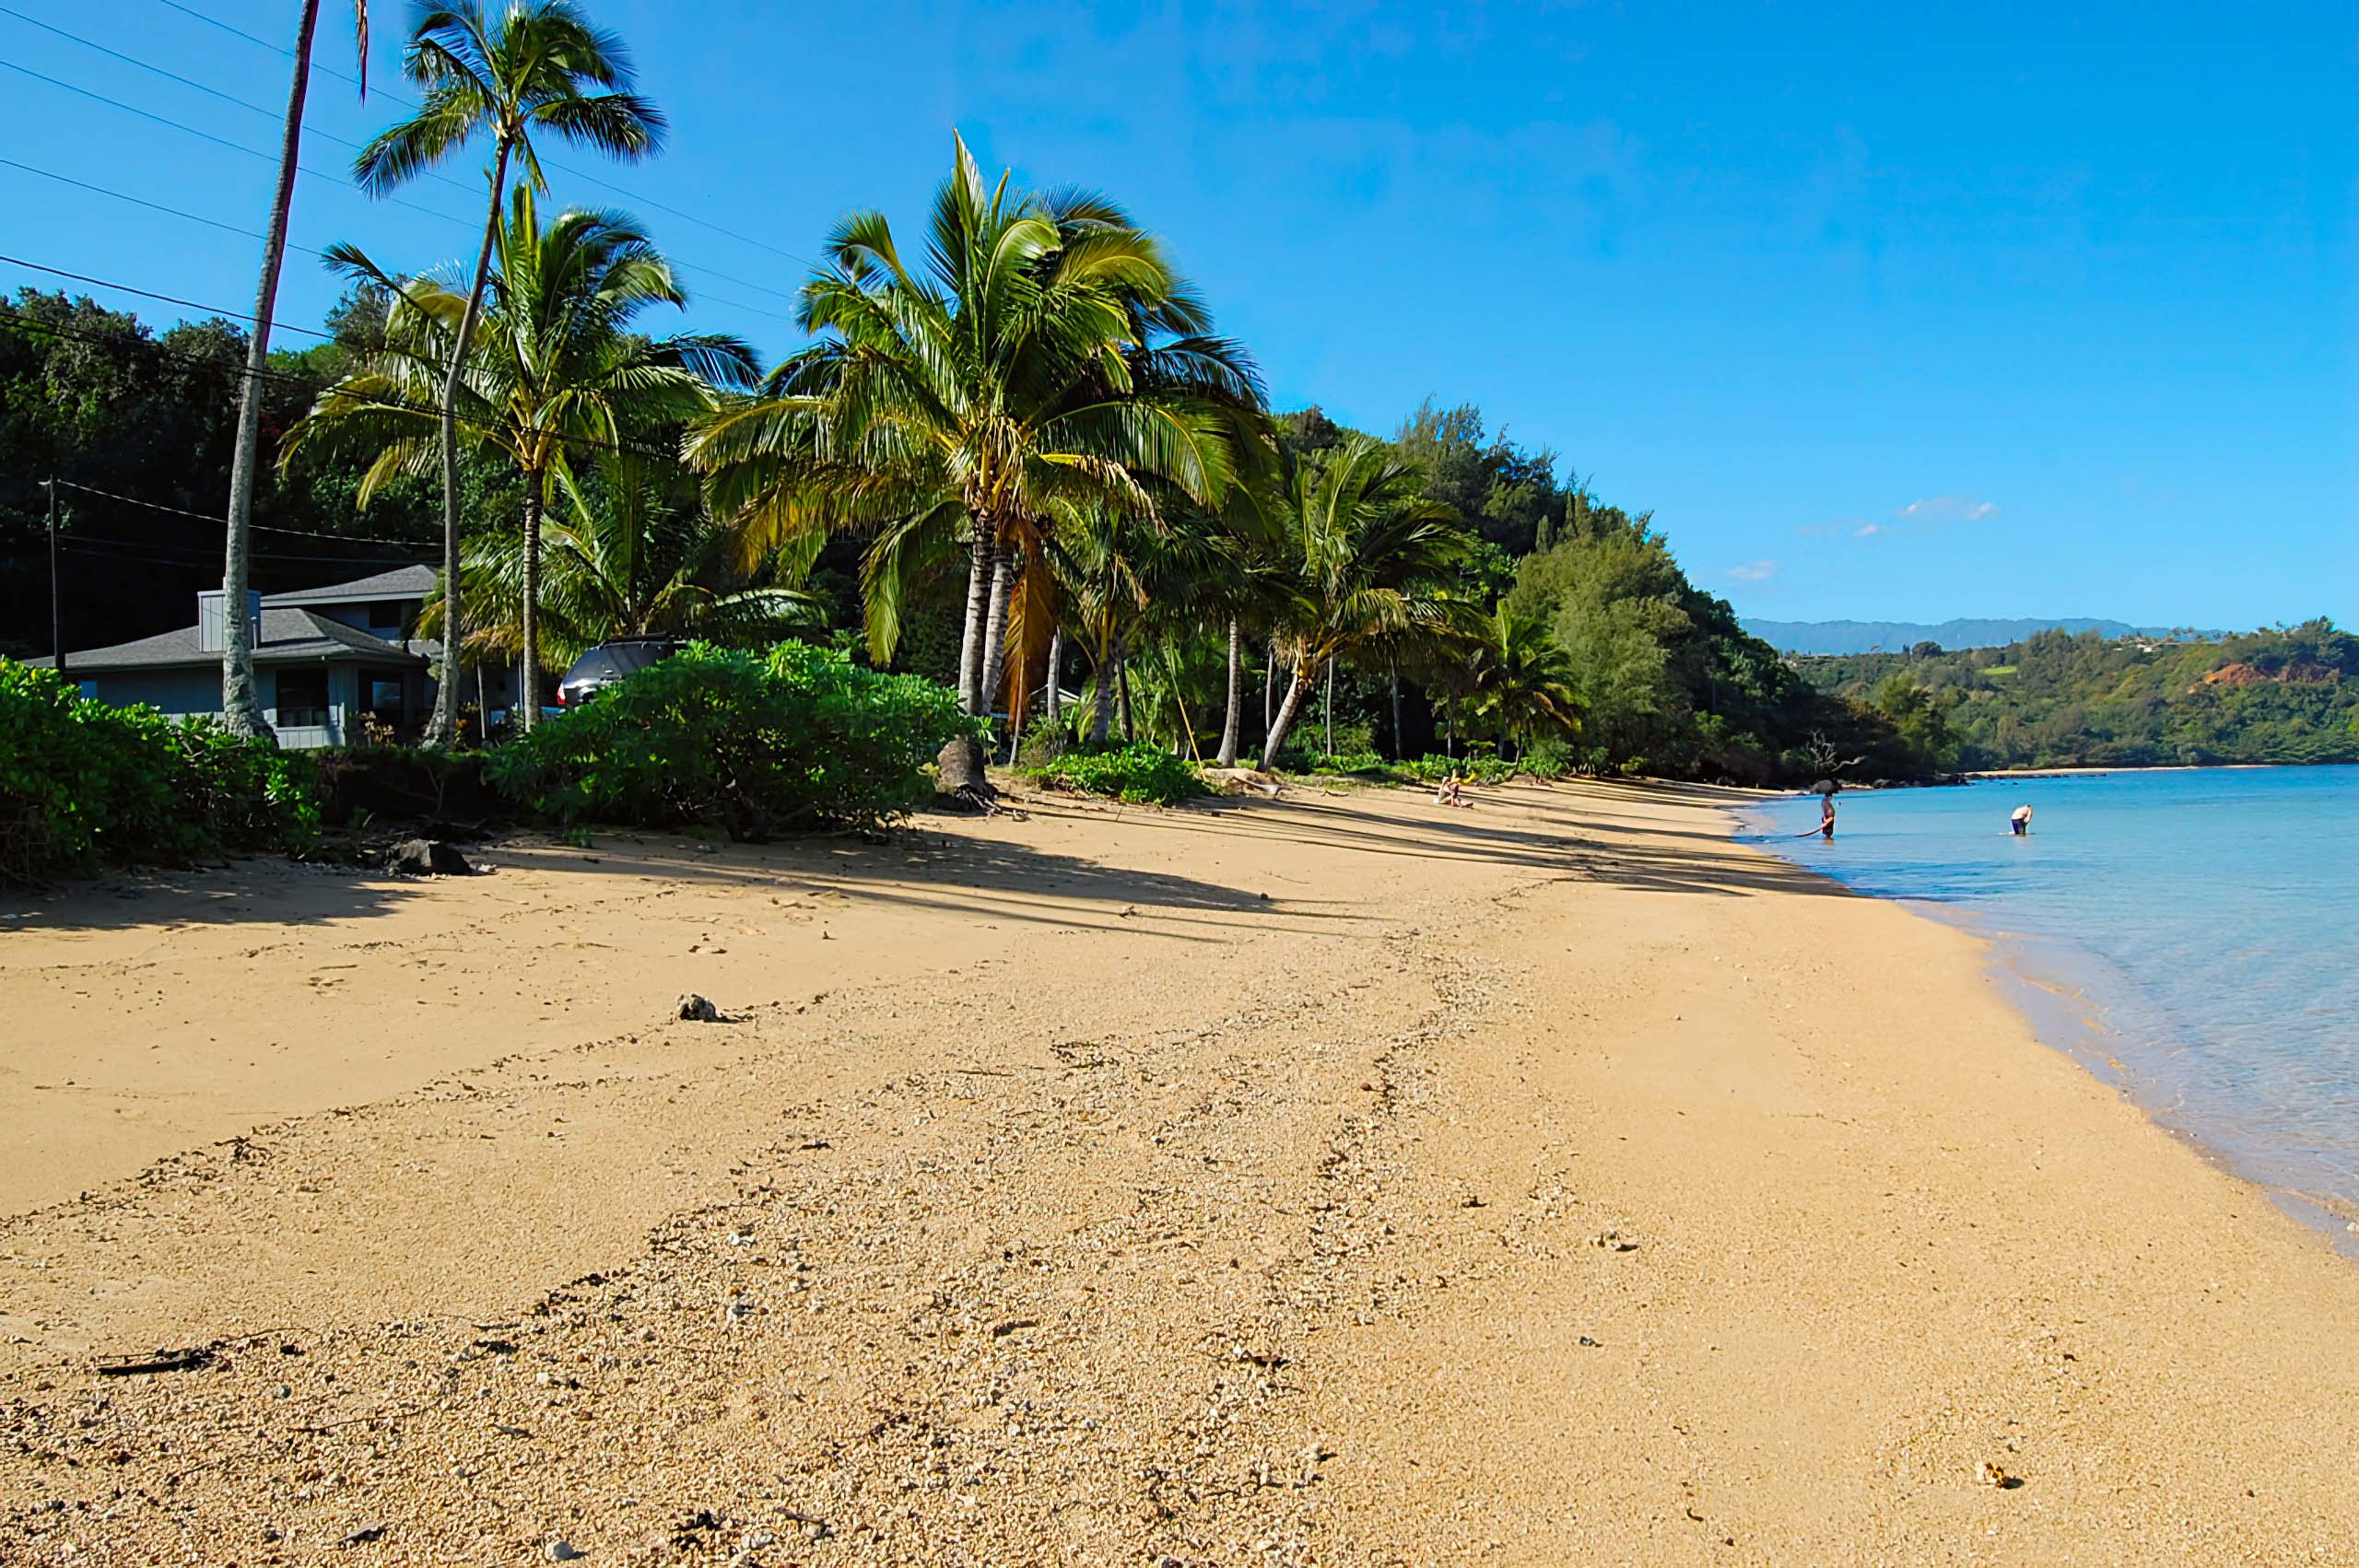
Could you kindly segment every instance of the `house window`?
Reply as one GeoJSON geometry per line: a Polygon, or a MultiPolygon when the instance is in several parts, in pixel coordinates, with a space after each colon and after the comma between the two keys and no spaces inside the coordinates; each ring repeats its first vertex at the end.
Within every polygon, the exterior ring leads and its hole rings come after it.
{"type": "Polygon", "coordinates": [[[398,640],[406,629],[409,603],[405,601],[381,601],[370,603],[366,608],[365,629],[392,640],[398,640]]]}
{"type": "Polygon", "coordinates": [[[328,721],[328,673],[324,668],[313,670],[281,669],[276,677],[276,726],[283,728],[324,727],[328,721]]]}

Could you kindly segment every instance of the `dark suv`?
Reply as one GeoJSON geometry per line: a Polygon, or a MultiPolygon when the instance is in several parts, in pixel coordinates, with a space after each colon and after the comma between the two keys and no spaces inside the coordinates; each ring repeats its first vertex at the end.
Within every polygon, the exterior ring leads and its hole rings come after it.
{"type": "Polygon", "coordinates": [[[580,707],[603,690],[676,652],[683,643],[670,637],[633,637],[603,641],[583,652],[569,667],[557,685],[557,704],[563,710],[580,707]]]}

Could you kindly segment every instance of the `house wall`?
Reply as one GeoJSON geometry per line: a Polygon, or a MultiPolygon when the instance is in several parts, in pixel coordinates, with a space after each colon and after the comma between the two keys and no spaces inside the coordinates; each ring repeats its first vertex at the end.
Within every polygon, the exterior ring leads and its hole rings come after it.
{"type": "Polygon", "coordinates": [[[114,706],[147,705],[174,717],[200,714],[218,716],[221,710],[221,676],[217,666],[189,668],[102,672],[81,675],[74,672],[69,655],[67,676],[93,691],[98,700],[114,706]]]}
{"type": "MultiPolygon", "coordinates": [[[[332,664],[327,667],[328,721],[323,725],[286,726],[280,722],[277,702],[277,683],[287,666],[259,672],[268,704],[264,714],[278,736],[280,745],[288,749],[313,749],[342,744],[350,731],[351,718],[358,702],[357,669],[349,664],[332,664]]],[[[317,673],[316,664],[294,667],[305,673],[317,673]]],[[[217,680],[213,711],[219,711],[217,680]]]]}
{"type": "MultiPolygon", "coordinates": [[[[116,706],[146,705],[174,718],[221,715],[220,675],[217,666],[75,673],[69,661],[68,677],[99,701],[116,706]]],[[[310,749],[344,743],[358,699],[358,671],[351,664],[328,666],[328,722],[323,725],[281,726],[277,704],[277,681],[282,670],[264,665],[257,673],[266,718],[277,732],[281,745],[290,749],[310,749]]],[[[298,667],[317,671],[317,665],[298,667]]]]}

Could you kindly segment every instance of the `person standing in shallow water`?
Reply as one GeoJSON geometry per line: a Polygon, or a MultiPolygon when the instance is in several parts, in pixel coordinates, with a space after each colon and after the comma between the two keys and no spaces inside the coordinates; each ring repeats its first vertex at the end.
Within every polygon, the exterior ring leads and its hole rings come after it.
{"type": "Polygon", "coordinates": [[[1822,797],[1822,813],[1819,830],[1824,839],[1830,842],[1835,836],[1837,809],[1833,793],[1829,792],[1822,797]]]}
{"type": "Polygon", "coordinates": [[[2024,803],[2015,808],[2010,818],[2012,833],[2016,837],[2026,837],[2034,813],[2034,809],[2029,803],[2024,803]]]}

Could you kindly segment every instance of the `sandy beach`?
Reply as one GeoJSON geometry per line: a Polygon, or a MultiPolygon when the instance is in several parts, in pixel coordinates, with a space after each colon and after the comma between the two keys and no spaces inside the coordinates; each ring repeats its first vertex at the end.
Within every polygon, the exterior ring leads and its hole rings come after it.
{"type": "Polygon", "coordinates": [[[2359,1557],[2359,1269],[2030,1034],[1974,939],[1731,844],[1726,796],[1696,788],[1594,785],[1482,790],[1463,812],[1407,790],[1321,790],[1170,812],[1035,797],[994,820],[929,816],[894,838],[752,847],[642,833],[487,846],[487,876],[408,883],[276,862],[109,881],[0,907],[0,1562],[787,1563],[2351,1562],[2359,1557]],[[726,1022],[680,1021],[681,993],[710,997],[726,1022]]]}

